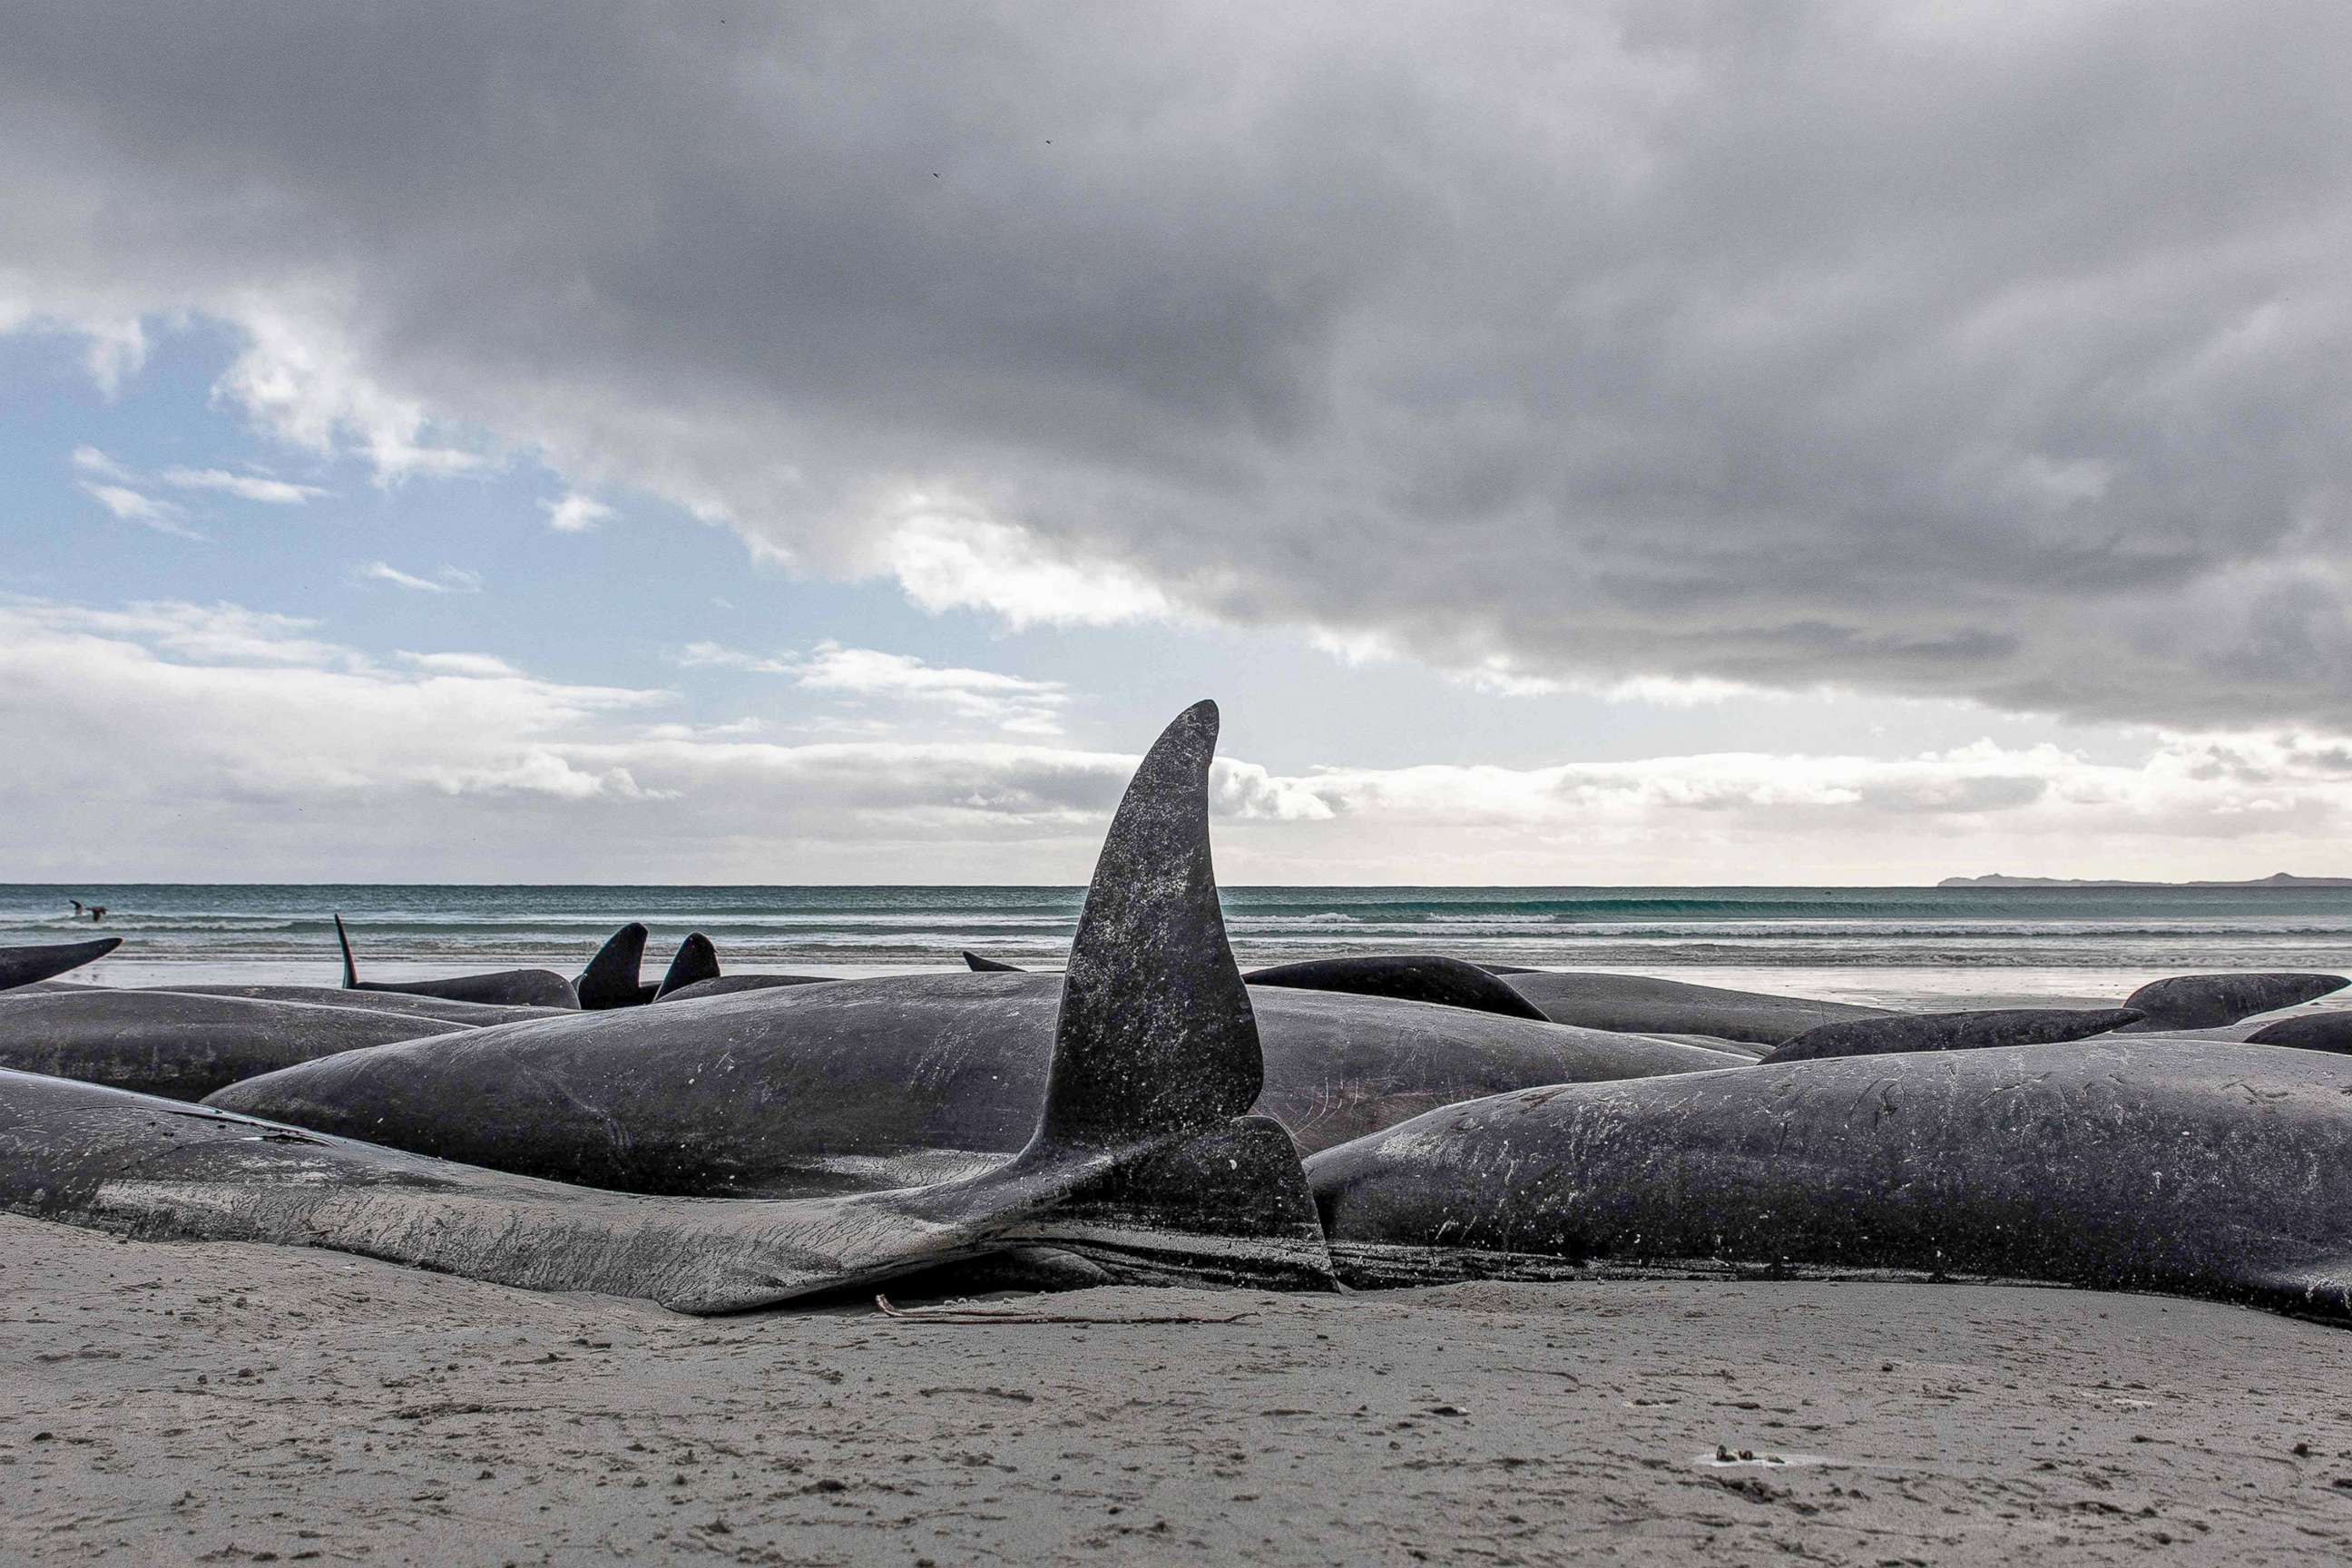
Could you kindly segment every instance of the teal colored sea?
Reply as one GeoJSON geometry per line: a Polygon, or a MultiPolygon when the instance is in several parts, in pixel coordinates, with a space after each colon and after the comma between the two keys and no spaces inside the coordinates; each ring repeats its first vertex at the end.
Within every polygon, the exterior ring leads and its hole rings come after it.
{"type": "MultiPolygon", "coordinates": [[[[1661,972],[1700,982],[1846,995],[2105,994],[2158,973],[2241,968],[2352,969],[2352,889],[2158,889],[1228,887],[1223,893],[1233,944],[1244,965],[1334,954],[1408,950],[1538,966],[1661,972]]],[[[69,900],[108,908],[98,931],[127,939],[119,953],[81,976],[115,984],[215,980],[332,981],[337,973],[331,915],[343,913],[366,973],[382,979],[534,963],[575,973],[605,934],[632,918],[653,928],[649,967],[689,930],[710,935],[727,968],[845,974],[958,967],[960,949],[1021,964],[1058,963],[1074,931],[1081,888],[915,887],[0,884],[0,943],[63,941],[93,929],[69,900]]]]}

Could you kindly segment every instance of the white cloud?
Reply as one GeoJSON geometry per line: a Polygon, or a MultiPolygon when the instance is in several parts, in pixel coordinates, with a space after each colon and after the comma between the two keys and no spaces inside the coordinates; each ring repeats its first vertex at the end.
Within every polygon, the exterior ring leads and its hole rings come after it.
{"type": "Polygon", "coordinates": [[[542,500],[538,504],[549,514],[549,528],[559,532],[584,532],[615,515],[613,508],[579,492],[571,492],[555,501],[542,500]]]}
{"type": "Polygon", "coordinates": [[[509,678],[522,679],[524,673],[506,660],[492,655],[464,652],[415,653],[403,650],[398,657],[412,667],[433,673],[487,679],[509,678]]]}
{"type": "Polygon", "coordinates": [[[892,576],[911,600],[934,614],[958,608],[992,612],[1016,628],[1037,625],[1104,625],[1178,617],[1177,605],[1164,591],[1129,569],[1110,563],[1083,560],[1046,543],[1019,527],[991,520],[967,508],[942,508],[919,495],[882,528],[872,552],[876,568],[892,576]]]}
{"type": "Polygon", "coordinates": [[[135,315],[110,321],[96,320],[82,324],[87,337],[84,365],[103,396],[110,401],[118,396],[124,384],[142,368],[149,349],[142,322],[135,315]]]}
{"type": "Polygon", "coordinates": [[[684,668],[728,668],[757,673],[793,674],[798,667],[790,659],[752,654],[709,641],[698,641],[685,646],[673,655],[673,661],[684,668]]]}
{"type": "Polygon", "coordinates": [[[747,718],[726,722],[707,724],[661,723],[646,725],[639,731],[641,738],[653,741],[728,741],[746,739],[766,732],[769,728],[767,721],[757,718],[747,718]]]}
{"type": "MultiPolygon", "coordinates": [[[[226,820],[255,843],[266,846],[273,821],[286,832],[287,809],[373,798],[520,795],[643,797],[625,767],[585,767],[550,749],[551,738],[665,700],[665,693],[542,682],[482,655],[423,655],[413,672],[382,668],[356,650],[308,636],[313,623],[224,605],[136,604],[117,611],[21,597],[0,599],[0,663],[8,690],[0,706],[56,754],[51,784],[39,786],[36,763],[0,759],[0,795],[55,819],[59,858],[104,852],[87,830],[68,831],[89,802],[131,802],[159,815],[151,832],[134,820],[125,824],[128,838],[166,848],[182,820],[226,820]]],[[[410,835],[428,828],[429,812],[412,813],[401,826],[410,835]]],[[[217,871],[240,869],[239,856],[225,849],[217,871]]]]}
{"type": "Polygon", "coordinates": [[[79,472],[100,479],[121,483],[135,482],[136,476],[118,463],[103,451],[92,446],[84,445],[75,447],[70,455],[71,465],[79,472]]]}
{"type": "Polygon", "coordinates": [[[2352,747],[2319,737],[2165,736],[2137,763],[2095,762],[2051,745],[2008,749],[1990,742],[1900,758],[1727,752],[1531,768],[1433,765],[1389,769],[1328,768],[1285,779],[1235,767],[1224,799],[1242,833],[1254,838],[1258,873],[1272,880],[1359,879],[1897,885],[2000,868],[2062,875],[2247,876],[2287,867],[2318,872],[2345,870],[2340,836],[2352,829],[2352,747]]]}
{"type": "Polygon", "coordinates": [[[279,438],[325,456],[352,449],[364,456],[385,482],[415,477],[450,478],[477,473],[493,465],[491,454],[432,439],[440,426],[421,400],[393,392],[367,367],[363,352],[348,336],[351,305],[324,294],[307,292],[247,298],[232,310],[248,342],[217,384],[215,392],[279,438]]]}
{"type": "Polygon", "coordinates": [[[178,488],[224,492],[247,500],[273,505],[299,505],[328,494],[322,488],[263,476],[210,468],[198,469],[177,467],[165,469],[158,476],[163,483],[178,488]]]}
{"type": "MultiPolygon", "coordinates": [[[[761,739],[755,721],[687,724],[658,717],[672,692],[549,681],[488,654],[418,651],[381,665],[301,620],[224,605],[144,604],[109,609],[0,596],[0,796],[10,803],[22,875],[88,877],[458,877],[486,880],[1082,880],[1136,756],[1050,742],[859,740],[786,744],[761,739]]],[[[1213,781],[1220,874],[1228,881],[1902,883],[1992,869],[2186,877],[2352,870],[2352,740],[2304,735],[2160,736],[2138,760],[2096,761],[2054,747],[1975,743],[1899,757],[1716,753],[1523,768],[1442,765],[1275,772],[1243,756],[1220,759],[1213,781]]],[[[868,665],[879,688],[901,684],[906,671],[868,665]]]]}
{"type": "Polygon", "coordinates": [[[280,505],[300,504],[328,494],[322,488],[278,479],[269,476],[212,468],[170,468],[151,478],[132,470],[92,445],[75,447],[69,459],[75,470],[88,477],[83,488],[100,498],[116,516],[156,525],[158,518],[171,521],[185,514],[175,504],[148,496],[134,487],[158,482],[173,488],[227,493],[247,500],[280,505]]]}
{"type": "MultiPolygon", "coordinates": [[[[1615,702],[1639,703],[1667,708],[1689,708],[1733,700],[1774,700],[1790,693],[1705,678],[1632,677],[1612,679],[1533,673],[1507,654],[1488,654],[1465,665],[1438,665],[1439,672],[1452,681],[1488,695],[1533,699],[1572,691],[1615,702]]],[[[1308,645],[1353,668],[1410,658],[1399,645],[1380,631],[1315,627],[1307,635],[1308,645]]]]}
{"type": "Polygon", "coordinates": [[[174,536],[201,542],[205,536],[184,522],[184,512],[175,505],[120,484],[83,481],[80,488],[102,505],[113,517],[174,536]]]}
{"type": "Polygon", "coordinates": [[[478,573],[453,566],[442,566],[430,577],[421,576],[398,569],[381,560],[364,563],[354,570],[358,580],[383,582],[406,590],[441,595],[453,593],[472,594],[482,592],[484,582],[478,573]]]}
{"type": "Polygon", "coordinates": [[[33,626],[48,636],[88,636],[144,646],[187,659],[235,665],[272,664],[331,665],[357,659],[359,656],[309,636],[319,624],[310,619],[252,610],[230,604],[198,605],[183,601],[138,601],[111,610],[13,595],[0,595],[0,608],[19,626],[33,626]]]}
{"type": "Polygon", "coordinates": [[[921,704],[959,719],[986,723],[1013,733],[1046,735],[1060,733],[1059,715],[1069,697],[1062,682],[1037,680],[971,668],[937,666],[914,657],[845,647],[829,641],[821,643],[792,670],[799,687],[868,699],[921,704]]]}
{"type": "Polygon", "coordinates": [[[798,688],[858,700],[913,704],[947,718],[984,724],[1016,734],[1049,735],[1061,733],[1060,715],[1070,698],[1066,684],[962,667],[935,665],[916,657],[843,646],[827,639],[804,655],[762,656],[706,641],[691,643],[672,656],[680,667],[722,668],[789,677],[798,688]]]}

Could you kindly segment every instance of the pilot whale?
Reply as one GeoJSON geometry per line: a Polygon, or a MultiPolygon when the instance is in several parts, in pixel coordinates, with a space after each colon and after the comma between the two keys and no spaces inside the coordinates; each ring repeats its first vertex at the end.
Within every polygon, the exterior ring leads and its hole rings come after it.
{"type": "Polygon", "coordinates": [[[84,987],[23,996],[0,1003],[0,1066],[193,1101],[242,1079],[325,1056],[423,1037],[465,1032],[465,1026],[402,1014],[154,990],[84,987]]]}
{"type": "Polygon", "coordinates": [[[1908,1014],[1842,1021],[1818,1026],[1783,1042],[1760,1058],[1768,1063],[1843,1057],[2058,1043],[2115,1032],[2145,1017],[2136,1009],[2012,1008],[1939,1013],[1908,1014]]]}
{"type": "Polygon", "coordinates": [[[1507,1016],[1543,1021],[1545,1015],[1503,980],[1465,961],[1439,955],[1367,954],[1290,963],[1245,972],[1244,981],[1255,985],[1396,997],[1493,1013],[1507,1016]]]}
{"type": "MultiPolygon", "coordinates": [[[[1428,954],[1360,954],[1283,963],[1244,972],[1244,981],[1252,985],[1380,996],[1432,1003],[1532,1020],[1544,1020],[1545,1015],[1485,967],[1447,956],[1428,954]]],[[[972,973],[1027,973],[1021,966],[963,950],[959,955],[972,973]]]]}
{"type": "Polygon", "coordinates": [[[2172,976],[2143,985],[2126,998],[2122,1005],[2142,1012],[2144,1019],[2126,1032],[2187,1031],[2229,1026],[2243,1019],[2306,1003],[2352,984],[2340,975],[2286,972],[2254,972],[2172,976]]]}
{"type": "Polygon", "coordinates": [[[1516,970],[1498,978],[1554,1022],[1587,1027],[1652,1034],[1689,1034],[1774,1046],[1807,1029],[1832,1022],[1889,1016],[1887,1009],[1707,986],[1650,977],[1603,973],[1516,970]]]}
{"type": "Polygon", "coordinates": [[[351,942],[341,913],[333,917],[343,968],[343,986],[345,990],[415,995],[503,1005],[521,1005],[575,1010],[581,1005],[572,983],[562,975],[544,969],[524,969],[399,983],[363,982],[359,979],[351,942]]]}
{"type": "Polygon", "coordinates": [[[2341,1321],[2352,1320],[2352,1064],[2327,1054],[2247,1045],[2113,1036],[2073,1044],[1827,1058],[1667,1079],[1535,1089],[1442,1109],[1313,1157],[1308,1173],[1342,1279],[1371,1284],[1602,1271],[1828,1276],[1872,1272],[2021,1281],[2210,1298],[2341,1321]]]}

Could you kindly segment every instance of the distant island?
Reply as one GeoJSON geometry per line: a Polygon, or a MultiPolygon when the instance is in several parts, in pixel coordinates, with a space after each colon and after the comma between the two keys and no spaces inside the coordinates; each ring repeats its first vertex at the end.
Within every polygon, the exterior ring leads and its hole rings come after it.
{"type": "Polygon", "coordinates": [[[1975,877],[1954,877],[1942,879],[1937,888],[2177,888],[2262,889],[2352,889],[2352,878],[2302,877],[2282,871],[2266,878],[2247,880],[2166,882],[2119,879],[2039,878],[1990,874],[1975,877]]]}

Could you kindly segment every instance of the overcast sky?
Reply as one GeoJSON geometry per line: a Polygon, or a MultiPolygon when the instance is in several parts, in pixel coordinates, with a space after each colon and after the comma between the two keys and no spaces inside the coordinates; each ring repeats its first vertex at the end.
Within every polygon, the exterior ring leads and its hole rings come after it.
{"type": "Polygon", "coordinates": [[[1227,881],[1895,883],[1994,869],[2159,878],[2352,872],[2352,11],[2336,1],[2225,3],[1018,5],[16,4],[0,25],[0,879],[1080,880],[1128,767],[1170,714],[1204,694],[1226,710],[1218,856],[1227,881]]]}

